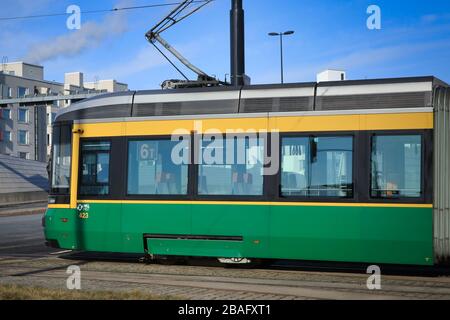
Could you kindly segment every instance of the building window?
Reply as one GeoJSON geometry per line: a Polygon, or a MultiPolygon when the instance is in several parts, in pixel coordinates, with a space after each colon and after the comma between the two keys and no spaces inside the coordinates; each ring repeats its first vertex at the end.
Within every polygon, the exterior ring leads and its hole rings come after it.
{"type": "Polygon", "coordinates": [[[371,170],[371,198],[419,198],[422,194],[422,154],[423,152],[421,135],[374,135],[372,139],[371,170]]]}
{"type": "Polygon", "coordinates": [[[0,128],[0,141],[6,142],[10,142],[12,141],[11,137],[11,132],[6,130],[1,130],[0,128]]]}
{"type": "Polygon", "coordinates": [[[13,96],[13,88],[9,87],[8,86],[7,92],[8,98],[12,98],[13,96]]]}
{"type": "Polygon", "coordinates": [[[28,145],[29,143],[29,132],[24,130],[19,130],[18,133],[18,143],[22,145],[28,145]]]}
{"type": "Polygon", "coordinates": [[[29,95],[29,89],[27,88],[22,87],[18,87],[18,98],[23,98],[28,95],[29,95]]]}
{"type": "Polygon", "coordinates": [[[3,136],[3,141],[7,142],[11,142],[12,140],[12,135],[10,131],[4,131],[3,136]]]}
{"type": "Polygon", "coordinates": [[[109,183],[110,179],[110,157],[111,143],[108,141],[91,141],[87,142],[83,142],[81,149],[82,155],[81,172],[80,195],[89,196],[109,195],[110,191],[109,183]]]}
{"type": "Polygon", "coordinates": [[[24,159],[25,159],[29,160],[30,156],[29,158],[29,153],[25,152],[19,152],[19,158],[24,159]]]}
{"type": "Polygon", "coordinates": [[[11,118],[11,109],[2,109],[1,119],[2,118],[6,120],[12,119],[11,118]]]}
{"type": "Polygon", "coordinates": [[[353,138],[349,136],[343,137],[287,137],[282,139],[282,162],[281,185],[281,195],[285,197],[328,197],[349,198],[353,197],[353,138]]]}
{"type": "Polygon", "coordinates": [[[263,139],[243,137],[237,138],[229,138],[221,140],[209,139],[202,140],[201,147],[200,162],[198,176],[198,194],[206,196],[263,196],[263,180],[264,148],[265,144],[263,139]]]}
{"type": "Polygon", "coordinates": [[[127,193],[130,195],[186,195],[188,191],[188,164],[175,164],[172,157],[172,151],[179,142],[168,140],[143,140],[139,141],[129,141],[128,164],[128,184],[127,193]]]}
{"type": "Polygon", "coordinates": [[[18,113],[18,121],[21,123],[28,123],[29,121],[29,109],[19,108],[18,113]]]}

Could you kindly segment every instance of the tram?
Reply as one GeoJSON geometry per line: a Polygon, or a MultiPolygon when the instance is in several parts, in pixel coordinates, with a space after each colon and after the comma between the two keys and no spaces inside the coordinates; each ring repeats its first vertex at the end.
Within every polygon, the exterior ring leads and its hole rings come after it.
{"type": "Polygon", "coordinates": [[[433,77],[408,78],[226,87],[128,92],[104,95],[82,101],[60,111],[55,120],[51,169],[51,186],[48,209],[43,220],[47,245],[57,248],[86,251],[143,254],[150,257],[212,257],[233,261],[251,261],[255,259],[289,259],[315,261],[419,265],[434,265],[445,263],[450,258],[450,159],[450,100],[450,90],[447,84],[433,77]]]}

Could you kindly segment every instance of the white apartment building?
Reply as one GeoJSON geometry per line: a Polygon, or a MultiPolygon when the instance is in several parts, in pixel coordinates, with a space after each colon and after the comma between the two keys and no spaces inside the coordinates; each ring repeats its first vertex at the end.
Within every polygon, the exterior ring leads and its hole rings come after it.
{"type": "Polygon", "coordinates": [[[102,80],[94,82],[84,83],[83,73],[79,72],[65,73],[64,83],[44,80],[44,67],[23,62],[2,63],[0,70],[0,100],[4,101],[0,105],[0,154],[46,162],[49,156],[52,142],[52,123],[59,109],[71,105],[71,100],[63,98],[52,102],[38,102],[34,104],[7,103],[7,99],[15,99],[46,96],[52,95],[65,96],[84,93],[95,93],[127,91],[129,86],[113,80],[102,80]]]}

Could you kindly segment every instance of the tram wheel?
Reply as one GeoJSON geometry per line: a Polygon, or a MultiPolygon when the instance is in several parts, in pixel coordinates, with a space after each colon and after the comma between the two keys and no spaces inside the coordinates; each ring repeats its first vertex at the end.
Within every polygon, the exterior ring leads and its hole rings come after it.
{"type": "Polygon", "coordinates": [[[266,267],[270,266],[273,262],[273,260],[267,259],[218,259],[222,266],[226,268],[245,268],[250,269],[257,268],[266,267]],[[246,260],[250,261],[248,262],[240,262],[246,260]],[[228,262],[226,261],[231,260],[228,262]]]}

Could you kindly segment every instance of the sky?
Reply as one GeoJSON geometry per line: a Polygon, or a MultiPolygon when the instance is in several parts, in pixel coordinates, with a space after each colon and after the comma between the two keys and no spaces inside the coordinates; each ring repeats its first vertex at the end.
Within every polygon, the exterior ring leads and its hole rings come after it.
{"type": "MultiPolygon", "coordinates": [[[[364,79],[432,75],[450,83],[450,0],[373,0],[369,1],[363,0],[244,0],[246,49],[246,72],[255,84],[280,82],[280,60],[279,39],[267,36],[268,32],[294,30],[295,34],[284,38],[285,82],[302,82],[315,81],[317,73],[327,68],[347,70],[347,79],[364,79]],[[367,25],[369,5],[377,5],[381,10],[381,30],[369,30],[367,25]]],[[[182,78],[177,72],[146,40],[144,36],[147,31],[170,11],[172,7],[159,7],[109,13],[81,14],[81,30],[69,30],[66,25],[67,16],[9,20],[0,20],[0,57],[6,56],[9,61],[24,61],[44,65],[46,80],[63,81],[65,72],[82,71],[86,82],[98,79],[113,79],[129,84],[129,88],[134,90],[159,88],[163,80],[182,78]]],[[[165,39],[200,69],[223,80],[230,71],[229,52],[229,20],[230,0],[215,0],[200,11],[162,34],[165,39]]],[[[77,5],[84,11],[177,2],[177,0],[0,0],[0,18],[55,13],[65,13],[68,6],[77,5]]],[[[178,64],[193,80],[197,77],[178,64]]]]}

